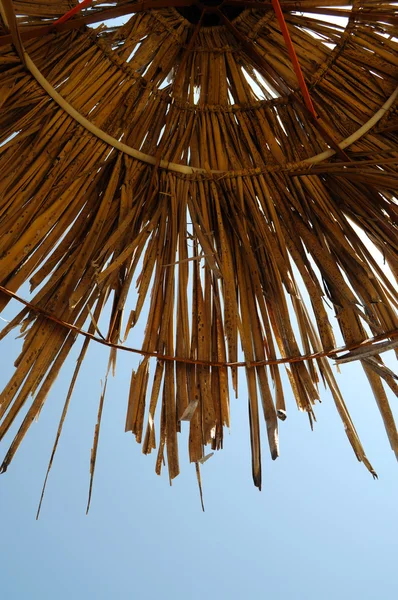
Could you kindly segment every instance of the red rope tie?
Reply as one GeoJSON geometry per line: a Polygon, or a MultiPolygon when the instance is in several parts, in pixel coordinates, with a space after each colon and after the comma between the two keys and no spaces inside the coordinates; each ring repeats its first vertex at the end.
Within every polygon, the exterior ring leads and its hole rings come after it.
{"type": "Polygon", "coordinates": [[[286,44],[293,68],[297,78],[306,106],[315,118],[318,118],[310,96],[307,85],[304,78],[290,35],[282,10],[280,5],[279,0],[271,0],[278,21],[281,29],[284,40],[286,44]]]}
{"type": "Polygon", "coordinates": [[[53,25],[57,25],[63,23],[67,21],[72,17],[83,9],[87,7],[91,4],[92,4],[93,0],[83,0],[83,1],[79,3],[73,8],[66,13],[54,22],[53,21],[53,25]]]}

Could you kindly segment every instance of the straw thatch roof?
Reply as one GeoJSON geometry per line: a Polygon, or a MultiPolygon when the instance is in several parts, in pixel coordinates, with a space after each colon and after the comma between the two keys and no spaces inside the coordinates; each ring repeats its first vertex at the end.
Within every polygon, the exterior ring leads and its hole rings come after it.
{"type": "MultiPolygon", "coordinates": [[[[286,370],[297,405],[312,418],[320,378],[328,385],[356,456],[373,473],[333,375],[330,359],[360,360],[381,413],[393,451],[398,455],[398,435],[384,386],[398,390],[394,375],[384,364],[380,353],[397,345],[398,208],[396,199],[398,146],[397,79],[398,68],[397,9],[393,2],[357,0],[347,9],[347,0],[257,1],[128,0],[86,1],[75,12],[76,0],[1,0],[0,43],[0,285],[1,310],[28,280],[33,293],[14,320],[3,329],[2,338],[19,326],[25,339],[14,373],[0,397],[1,439],[25,406],[29,408],[2,464],[5,471],[42,406],[74,343],[84,342],[57,433],[58,442],[74,385],[90,342],[109,346],[111,369],[120,347],[131,347],[131,332],[149,302],[141,364],[132,374],[125,423],[147,454],[156,449],[158,474],[165,454],[171,480],[179,474],[178,437],[182,419],[190,421],[189,458],[199,466],[206,444],[217,450],[223,445],[223,428],[229,425],[229,390],[237,390],[238,374],[247,378],[254,485],[261,487],[260,428],[268,438],[272,459],[278,456],[278,419],[287,416],[280,369],[286,370]],[[105,307],[110,306],[107,332],[98,326],[105,307]],[[381,252],[392,278],[374,255],[370,242],[381,252]],[[340,331],[346,348],[336,352],[335,329],[340,331]],[[138,292],[133,302],[129,291],[137,282],[138,292]]],[[[91,465],[93,475],[104,394],[100,401],[91,465]]]]}

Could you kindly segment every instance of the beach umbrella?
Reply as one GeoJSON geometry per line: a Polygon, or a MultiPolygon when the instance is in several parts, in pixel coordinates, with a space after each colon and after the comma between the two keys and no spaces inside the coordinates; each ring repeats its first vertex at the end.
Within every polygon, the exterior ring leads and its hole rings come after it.
{"type": "Polygon", "coordinates": [[[33,421],[37,418],[74,344],[82,346],[60,421],[50,466],[89,343],[108,346],[109,366],[100,400],[91,459],[93,477],[108,373],[115,369],[118,352],[141,354],[139,367],[121,376],[131,379],[125,429],[135,435],[144,453],[157,452],[156,473],[166,464],[170,480],[179,475],[179,452],[186,451],[197,469],[210,452],[222,448],[224,428],[230,426],[230,392],[237,393],[239,376],[246,379],[254,484],[261,488],[261,430],[273,460],[279,455],[278,423],[287,417],[285,394],[289,392],[313,424],[319,382],[328,386],[356,457],[373,473],[333,374],[333,362],[360,361],[381,414],[392,449],[398,456],[398,435],[385,389],[398,390],[395,374],[383,363],[382,352],[398,347],[397,289],[398,253],[397,161],[398,157],[397,74],[398,70],[397,9],[395,3],[371,0],[271,0],[151,0],[146,1],[0,0],[0,309],[13,299],[22,303],[20,312],[1,332],[2,339],[19,329],[24,341],[13,375],[0,396],[0,439],[24,410],[24,416],[1,466],[5,472],[33,421]],[[188,449],[178,448],[178,434],[185,420],[189,429],[188,449]],[[145,332],[139,346],[134,327],[145,320],[145,332]]]}

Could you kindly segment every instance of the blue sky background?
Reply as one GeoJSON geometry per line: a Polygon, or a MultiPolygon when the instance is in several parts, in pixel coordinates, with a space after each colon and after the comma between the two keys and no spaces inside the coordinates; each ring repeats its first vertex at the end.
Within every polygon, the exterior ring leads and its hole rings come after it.
{"type": "MultiPolygon", "coordinates": [[[[231,399],[232,427],[225,440],[225,447],[202,466],[206,513],[201,511],[194,467],[186,462],[186,434],[180,436],[181,474],[170,488],[166,471],[159,479],[154,472],[155,456],[144,457],[131,434],[123,433],[130,375],[137,358],[125,353],[119,356],[116,378],[109,381],[103,417],[91,511],[85,515],[89,477],[90,452],[101,387],[99,382],[106,369],[108,350],[100,346],[92,347],[76,389],[49,481],[39,522],[34,517],[65,394],[78,350],[78,344],[48,399],[38,423],[34,423],[8,471],[0,477],[0,498],[2,517],[1,597],[7,600],[154,599],[198,600],[208,596],[221,599],[320,600],[387,600],[397,598],[397,526],[398,466],[390,447],[373,397],[361,369],[354,364],[344,365],[338,378],[365,448],[380,478],[377,482],[354,457],[329,394],[323,392],[323,403],[316,407],[317,425],[312,433],[306,415],[298,412],[291,394],[287,389],[288,419],[280,425],[281,458],[272,463],[263,444],[263,492],[259,492],[252,486],[246,392],[242,371],[240,399],[231,399]]],[[[11,337],[0,344],[2,362],[1,385],[9,377],[20,342],[11,337]]],[[[8,435],[0,448],[4,455],[12,436],[8,435]]],[[[397,415],[395,398],[390,399],[397,415]]]]}

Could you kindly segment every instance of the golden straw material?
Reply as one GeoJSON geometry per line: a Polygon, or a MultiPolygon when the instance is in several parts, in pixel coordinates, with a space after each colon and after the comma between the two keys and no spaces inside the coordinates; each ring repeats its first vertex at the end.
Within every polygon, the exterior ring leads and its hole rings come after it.
{"type": "Polygon", "coordinates": [[[271,2],[167,0],[92,2],[78,8],[75,0],[36,1],[0,0],[0,309],[5,309],[11,298],[23,303],[22,311],[0,332],[2,341],[18,326],[24,342],[12,376],[0,396],[0,440],[20,422],[0,469],[5,472],[33,421],[38,417],[56,379],[75,344],[82,344],[59,424],[45,485],[90,342],[109,347],[109,364],[101,394],[90,462],[90,505],[108,375],[115,371],[117,354],[124,350],[141,354],[142,361],[126,376],[130,382],[124,430],[135,435],[145,454],[157,451],[156,472],[166,463],[171,480],[179,474],[178,432],[189,426],[188,454],[201,487],[200,465],[223,446],[224,428],[230,425],[230,391],[238,392],[238,376],[243,368],[246,376],[253,480],[261,488],[262,438],[265,434],[273,460],[279,455],[278,423],[287,417],[286,384],[300,409],[313,421],[320,380],[328,386],[356,457],[373,473],[334,377],[330,358],[339,365],[360,360],[378,405],[392,449],[398,457],[398,434],[385,389],[398,395],[397,378],[380,357],[387,349],[397,352],[398,204],[398,67],[397,8],[393,2],[312,0],[271,2]],[[145,325],[141,348],[137,347],[137,325],[145,325]],[[31,297],[18,290],[29,280],[31,297]]]}

